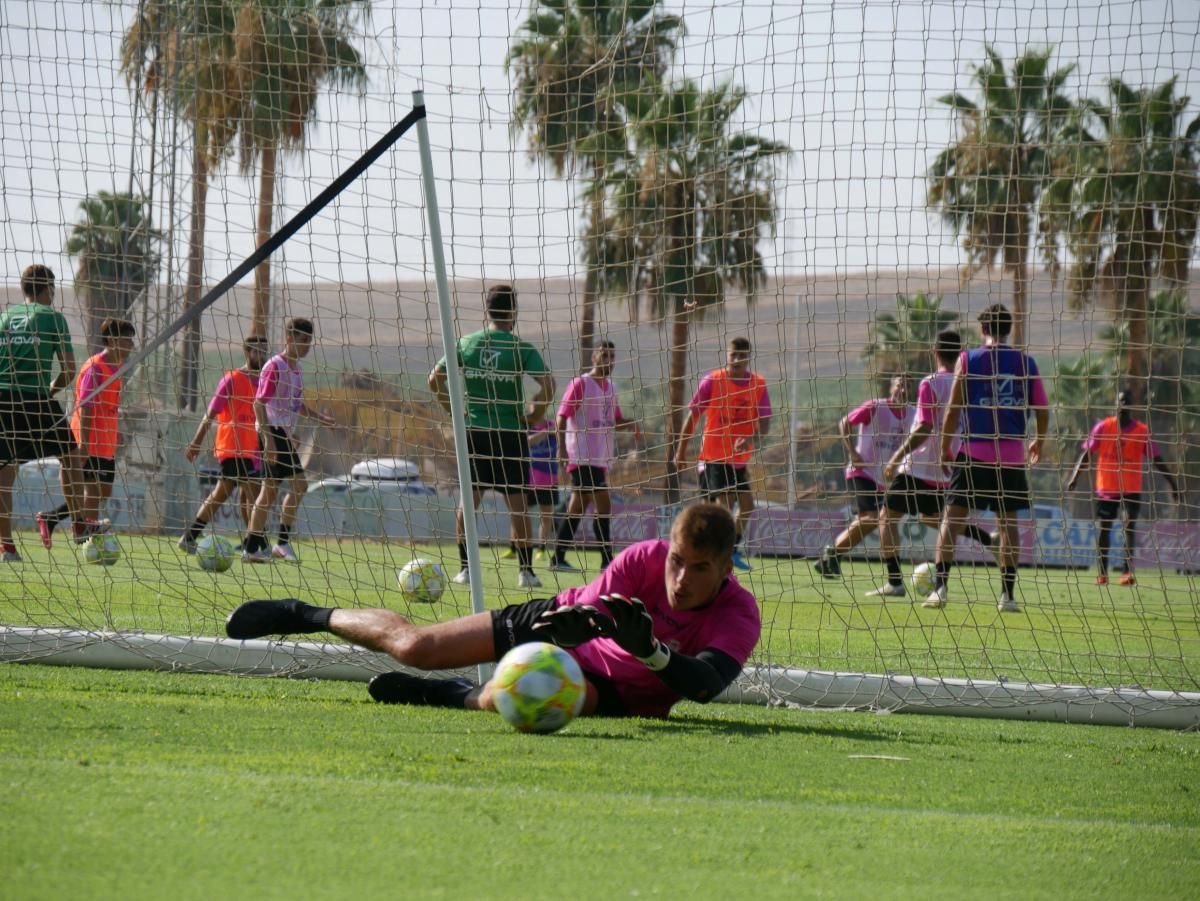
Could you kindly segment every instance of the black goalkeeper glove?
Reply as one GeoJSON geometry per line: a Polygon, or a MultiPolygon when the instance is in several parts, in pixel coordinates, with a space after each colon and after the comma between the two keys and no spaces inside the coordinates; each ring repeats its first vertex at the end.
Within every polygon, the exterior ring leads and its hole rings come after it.
{"type": "Polygon", "coordinates": [[[588,605],[574,605],[545,611],[539,615],[532,627],[533,631],[545,636],[547,640],[560,647],[572,648],[604,634],[605,625],[598,620],[609,621],[596,607],[588,605]]]}
{"type": "Polygon", "coordinates": [[[623,649],[638,659],[650,658],[658,651],[660,646],[653,634],[653,622],[642,601],[636,598],[629,599],[617,594],[600,596],[611,616],[611,620],[601,614],[602,619],[598,620],[599,625],[603,628],[605,637],[610,637],[623,649]]]}

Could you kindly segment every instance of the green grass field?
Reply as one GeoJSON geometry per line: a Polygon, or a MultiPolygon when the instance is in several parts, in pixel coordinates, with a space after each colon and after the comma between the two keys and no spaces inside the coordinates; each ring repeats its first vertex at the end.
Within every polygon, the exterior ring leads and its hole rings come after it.
{"type": "MultiPolygon", "coordinates": [[[[490,714],[382,707],[369,701],[364,685],[11,665],[0,667],[0,778],[7,788],[0,826],[1,898],[424,897],[829,897],[1194,898],[1200,891],[1200,743],[1192,732],[684,703],[667,722],[580,720],[556,736],[522,736],[490,714]]],[[[761,560],[746,580],[762,600],[766,626],[760,659],[806,667],[1079,681],[1104,673],[1109,682],[1197,690],[1200,636],[1193,582],[1146,572],[1137,590],[1095,589],[1088,573],[1022,572],[1025,612],[1003,617],[994,610],[994,570],[963,568],[946,611],[860,597],[877,575],[866,563],[849,567],[845,581],[817,581],[805,561],[761,560]]],[[[125,557],[111,568],[81,566],[67,543],[48,553],[24,534],[25,564],[0,568],[0,621],[10,624],[71,625],[216,635],[227,610],[247,597],[294,595],[330,603],[403,606],[393,588],[395,568],[414,553],[398,545],[299,542],[304,566],[235,567],[219,577],[203,573],[164,538],[124,536],[125,557]]],[[[519,600],[513,566],[483,551],[490,605],[519,600]]],[[[424,621],[463,611],[468,595],[455,590],[436,606],[406,611],[424,621]]],[[[421,548],[426,555],[453,558],[453,549],[421,548]]]]}

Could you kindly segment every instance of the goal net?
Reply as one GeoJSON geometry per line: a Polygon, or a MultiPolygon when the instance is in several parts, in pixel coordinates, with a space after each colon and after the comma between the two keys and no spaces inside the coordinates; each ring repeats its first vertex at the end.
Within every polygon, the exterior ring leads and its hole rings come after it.
{"type": "MultiPolygon", "coordinates": [[[[639,428],[618,433],[610,472],[614,548],[665,535],[676,511],[703,496],[697,469],[705,418],[677,467],[679,436],[704,376],[726,367],[731,339],[749,339],[751,368],[765,379],[770,424],[745,463],[744,583],[761,602],[763,638],[730,698],[760,702],[1186,726],[1200,722],[1200,376],[1200,302],[1190,280],[1200,188],[1198,11],[1184,4],[841,2],[425,2],[420,5],[219,0],[27,0],[0,14],[4,309],[22,304],[21,272],[43,262],[58,276],[52,307],[66,315],[78,365],[100,351],[105,318],[133,323],[136,365],[123,374],[112,493],[99,508],[120,548],[114,564],[65,517],[43,548],[35,516],[63,504],[59,458],[26,460],[14,472],[11,543],[0,566],[0,654],[6,659],[354,679],[388,663],[337,643],[231,642],[221,637],[227,613],[249,597],[299,597],[324,606],[388,606],[423,624],[471,612],[472,593],[453,584],[432,604],[400,591],[396,571],[415,557],[436,561],[450,577],[461,568],[454,523],[460,478],[454,431],[427,382],[444,349],[429,207],[415,131],[339,182],[413,111],[413,91],[424,91],[450,306],[457,336],[483,328],[486,289],[511,283],[519,296],[518,334],[538,348],[557,384],[550,417],[600,340],[612,341],[620,411],[639,428]],[[978,313],[997,302],[1016,312],[1013,339],[1036,359],[1050,410],[1042,458],[1029,469],[1033,507],[1021,515],[1014,611],[997,609],[1003,581],[985,541],[997,525],[983,512],[958,544],[943,609],[927,608],[913,570],[935,559],[936,532],[912,516],[898,523],[903,597],[867,596],[888,581],[869,495],[847,482],[849,447],[877,410],[916,411],[919,380],[937,368],[932,343],[947,328],[978,344],[978,313]],[[280,351],[290,318],[312,319],[316,341],[302,362],[307,409],[295,432],[308,486],[292,521],[275,505],[266,531],[299,558],[206,571],[186,540],[246,535],[237,493],[197,530],[197,512],[221,476],[210,428],[193,456],[187,450],[224,375],[244,364],[243,341],[254,333],[280,351]],[[1125,389],[1129,403],[1112,442],[1101,427],[1125,389]],[[878,404],[899,375],[908,395],[878,404]],[[1148,427],[1145,440],[1128,438],[1130,418],[1148,427]],[[252,254],[294,224],[261,261],[252,254]]],[[[583,583],[602,564],[591,514],[564,551],[581,574],[549,571],[567,488],[549,478],[532,517],[540,591],[520,587],[503,498],[486,493],[476,517],[483,603],[491,608],[583,583]]],[[[70,413],[75,386],[57,395],[70,413]]]]}

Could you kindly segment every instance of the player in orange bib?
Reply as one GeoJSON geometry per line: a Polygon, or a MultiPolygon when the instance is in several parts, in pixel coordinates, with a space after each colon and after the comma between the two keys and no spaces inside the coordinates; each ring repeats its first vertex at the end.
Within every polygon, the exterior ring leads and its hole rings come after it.
{"type": "MultiPolygon", "coordinates": [[[[99,334],[105,349],[91,357],[81,366],[75,381],[75,402],[70,427],[82,457],[80,479],[82,490],[79,520],[73,520],[74,540],[80,544],[102,527],[98,520],[101,504],[111,496],[115,473],[115,460],[119,436],[119,413],[122,379],[111,379],[132,352],[135,327],[131,321],[107,317],[101,325],[99,334]]],[[[36,521],[44,546],[50,547],[54,528],[70,514],[65,503],[53,512],[37,514],[36,521]]]]}
{"type": "Polygon", "coordinates": [[[1068,490],[1074,489],[1084,466],[1092,463],[1094,470],[1095,514],[1100,523],[1097,544],[1098,571],[1096,585],[1108,584],[1108,564],[1111,530],[1116,518],[1124,513],[1125,558],[1120,585],[1135,585],[1132,560],[1136,545],[1136,528],[1141,506],[1144,462],[1150,460],[1154,468],[1161,473],[1170,486],[1174,500],[1178,504],[1180,497],[1178,482],[1151,439],[1148,425],[1134,418],[1129,408],[1132,399],[1129,390],[1121,390],[1117,396],[1117,414],[1099,421],[1091,431],[1067,484],[1068,490]]]}
{"type": "Polygon", "coordinates": [[[745,572],[751,568],[741,550],[741,544],[753,507],[753,497],[747,467],[753,450],[768,433],[772,411],[764,377],[750,370],[751,343],[746,337],[734,337],[729,343],[725,367],[713,371],[703,378],[691,401],[681,432],[675,456],[676,467],[683,469],[687,464],[687,449],[699,418],[705,416],[705,426],[699,458],[700,485],[706,499],[721,504],[731,510],[737,505],[736,525],[737,542],[732,558],[734,567],[745,572]]]}
{"type": "Polygon", "coordinates": [[[205,416],[184,453],[187,459],[194,462],[199,455],[201,446],[211,426],[216,422],[217,428],[213,451],[220,469],[220,476],[212,491],[204,501],[191,525],[178,542],[179,548],[189,554],[195,554],[197,539],[235,489],[239,491],[238,507],[244,524],[248,525],[262,475],[260,443],[257,432],[254,404],[260,372],[268,356],[269,346],[266,337],[250,336],[243,344],[245,366],[225,373],[211,399],[205,416]]]}

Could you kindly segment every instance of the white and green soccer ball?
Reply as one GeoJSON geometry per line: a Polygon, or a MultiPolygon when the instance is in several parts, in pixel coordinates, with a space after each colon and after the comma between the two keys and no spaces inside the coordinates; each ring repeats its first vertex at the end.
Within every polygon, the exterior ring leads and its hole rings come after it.
{"type": "Polygon", "coordinates": [[[564,728],[579,712],[586,696],[586,685],[580,665],[568,652],[554,645],[542,642],[531,642],[514,647],[499,662],[492,680],[493,698],[496,709],[513,727],[522,732],[549,733],[564,728]]]}
{"type": "Polygon", "coordinates": [[[201,538],[196,544],[196,560],[201,569],[210,572],[219,573],[227,571],[232,565],[234,557],[233,547],[229,541],[216,535],[211,535],[201,538]]]}
{"type": "Polygon", "coordinates": [[[447,583],[447,576],[441,565],[428,559],[418,558],[411,561],[398,570],[397,575],[400,591],[407,602],[433,603],[441,598],[447,583]]]}
{"type": "Polygon", "coordinates": [[[924,596],[933,592],[936,584],[936,567],[934,563],[926,562],[915,567],[910,578],[910,583],[915,594],[919,596],[924,596]]]}
{"type": "Polygon", "coordinates": [[[98,534],[90,537],[83,546],[83,560],[89,564],[109,566],[117,562],[121,555],[121,546],[115,535],[109,534],[98,534]]]}

